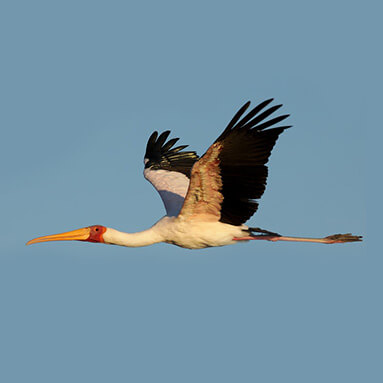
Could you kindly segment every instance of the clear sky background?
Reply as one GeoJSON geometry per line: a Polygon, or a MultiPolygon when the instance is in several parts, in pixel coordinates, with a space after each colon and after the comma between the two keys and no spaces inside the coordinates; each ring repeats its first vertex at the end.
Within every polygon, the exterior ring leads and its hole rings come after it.
{"type": "Polygon", "coordinates": [[[373,115],[381,108],[381,87],[382,49],[381,10],[374,2],[333,1],[192,1],[2,1],[0,8],[1,68],[0,79],[1,123],[0,160],[1,173],[0,270],[0,382],[382,382],[382,263],[378,248],[370,243],[367,228],[367,174],[373,172],[366,162],[368,136],[382,121],[373,115]],[[291,114],[289,122],[295,126],[281,136],[271,157],[268,187],[256,214],[248,223],[287,235],[322,236],[345,231],[366,236],[363,243],[332,245],[257,242],[193,252],[165,244],[136,249],[77,242],[55,242],[25,247],[25,242],[31,238],[97,224],[132,232],[148,228],[165,213],[160,198],[142,176],[145,144],[153,130],[168,130],[202,155],[245,101],[259,102],[271,96],[284,105],[281,112],[291,114]]]}

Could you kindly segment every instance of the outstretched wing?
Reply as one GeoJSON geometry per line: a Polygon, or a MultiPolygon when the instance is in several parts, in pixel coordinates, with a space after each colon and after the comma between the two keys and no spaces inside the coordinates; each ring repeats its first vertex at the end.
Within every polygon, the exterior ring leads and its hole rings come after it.
{"type": "Polygon", "coordinates": [[[269,116],[283,105],[277,105],[264,110],[274,99],[270,99],[263,102],[244,115],[250,104],[248,101],[235,115],[223,132],[193,167],[190,184],[184,204],[178,216],[188,219],[194,218],[203,220],[218,221],[234,225],[240,225],[247,221],[257,210],[258,204],[256,200],[260,198],[265,190],[268,172],[267,163],[272,150],[279,135],[290,126],[281,126],[267,129],[288,117],[290,115],[283,115],[266,120],[269,116]]]}
{"type": "Polygon", "coordinates": [[[171,131],[165,131],[160,136],[156,130],[150,137],[147,144],[144,161],[145,167],[144,172],[144,176],[155,188],[159,193],[163,201],[168,216],[177,216],[183,204],[185,196],[189,186],[191,170],[193,165],[199,158],[194,151],[182,151],[188,146],[185,145],[172,148],[180,138],[173,138],[166,142],[171,131]]]}

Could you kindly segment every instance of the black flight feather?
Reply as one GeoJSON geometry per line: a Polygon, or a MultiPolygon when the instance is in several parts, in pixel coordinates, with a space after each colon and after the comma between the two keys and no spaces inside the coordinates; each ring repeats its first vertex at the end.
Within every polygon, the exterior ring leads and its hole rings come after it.
{"type": "Polygon", "coordinates": [[[226,223],[234,225],[240,225],[247,221],[257,210],[258,206],[257,200],[263,195],[267,183],[268,169],[266,165],[272,150],[278,137],[288,126],[275,127],[271,129],[266,128],[273,126],[289,116],[283,115],[264,121],[283,105],[277,105],[264,110],[266,106],[270,104],[273,99],[269,99],[259,104],[241,119],[250,103],[246,103],[236,114],[224,131],[216,141],[223,145],[219,155],[220,165],[220,174],[222,182],[221,192],[224,198],[221,207],[221,214],[220,221],[226,223]]]}
{"type": "Polygon", "coordinates": [[[145,168],[149,168],[155,170],[163,169],[164,170],[180,172],[190,178],[191,169],[194,164],[199,158],[195,151],[181,151],[189,145],[182,145],[171,149],[180,138],[176,138],[170,139],[167,143],[166,141],[171,131],[165,131],[158,137],[158,132],[154,132],[150,137],[147,144],[145,156],[146,161],[145,168]]]}

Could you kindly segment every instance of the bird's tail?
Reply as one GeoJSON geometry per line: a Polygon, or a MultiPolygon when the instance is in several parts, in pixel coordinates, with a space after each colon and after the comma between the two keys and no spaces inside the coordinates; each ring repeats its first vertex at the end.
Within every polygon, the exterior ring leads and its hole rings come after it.
{"type": "Polygon", "coordinates": [[[280,237],[281,237],[281,235],[277,233],[266,230],[259,228],[255,228],[249,227],[248,230],[250,235],[253,236],[257,233],[269,236],[280,237]]]}

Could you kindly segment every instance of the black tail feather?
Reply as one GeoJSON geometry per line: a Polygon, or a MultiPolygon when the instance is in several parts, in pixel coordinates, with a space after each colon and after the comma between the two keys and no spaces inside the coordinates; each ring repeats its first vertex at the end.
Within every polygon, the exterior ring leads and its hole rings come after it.
{"type": "Polygon", "coordinates": [[[260,233],[265,235],[272,236],[281,237],[281,235],[277,233],[266,230],[259,228],[255,228],[249,227],[248,229],[251,235],[253,235],[255,233],[260,233]]]}

